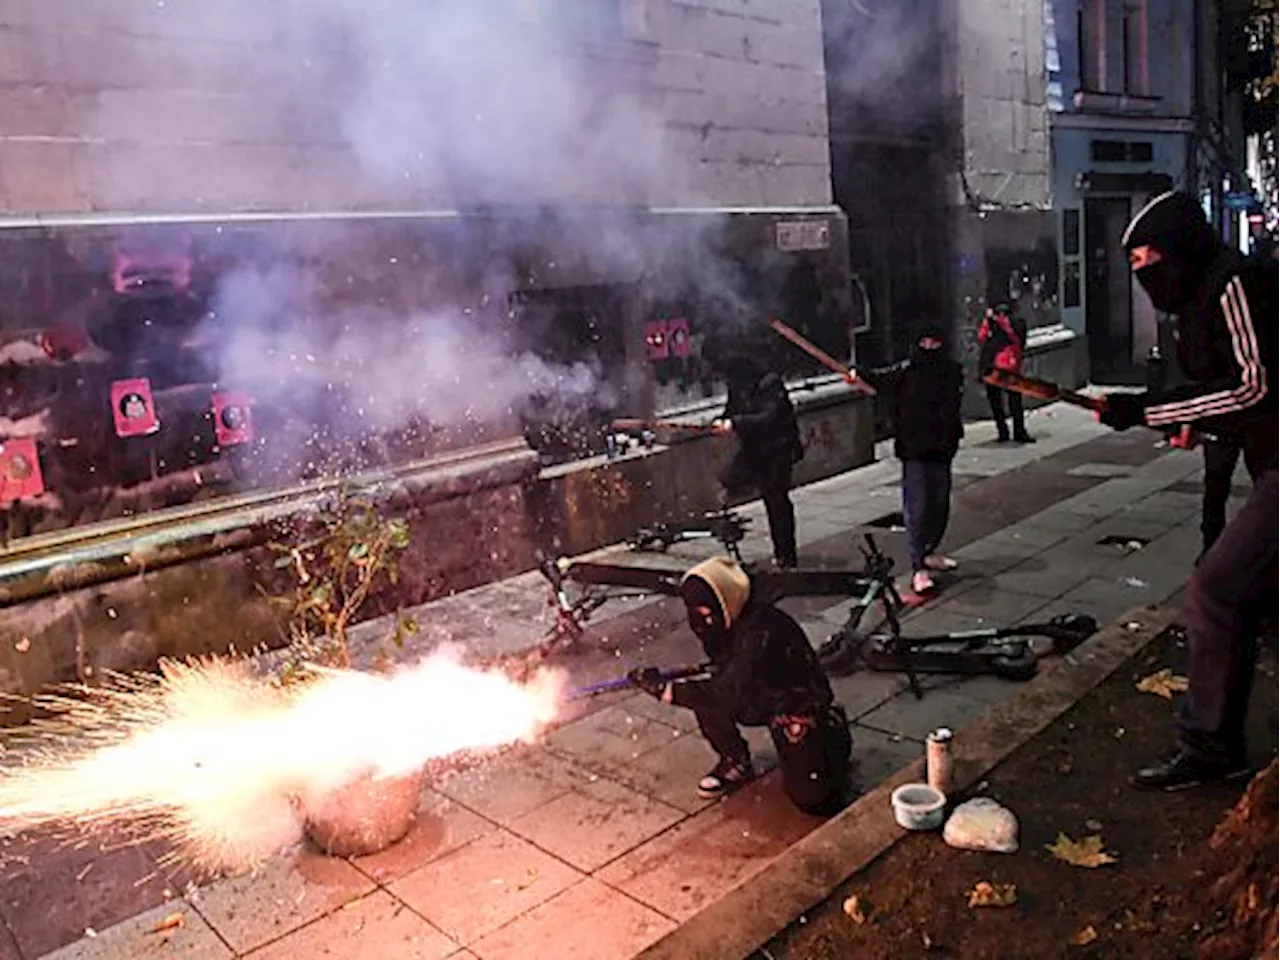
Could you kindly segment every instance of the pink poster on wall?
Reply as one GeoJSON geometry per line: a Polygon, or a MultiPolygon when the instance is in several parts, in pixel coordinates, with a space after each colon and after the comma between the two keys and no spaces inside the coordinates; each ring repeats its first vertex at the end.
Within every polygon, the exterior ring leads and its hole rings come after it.
{"type": "Polygon", "coordinates": [[[7,504],[26,498],[32,498],[44,493],[45,489],[35,438],[25,437],[6,440],[0,443],[0,504],[7,504]]]}
{"type": "Polygon", "coordinates": [[[160,426],[149,381],[146,377],[114,381],[111,386],[111,401],[116,435],[122,438],[149,435],[158,431],[160,426]]]}
{"type": "Polygon", "coordinates": [[[216,439],[220,446],[232,446],[252,442],[254,434],[251,413],[251,401],[249,395],[240,391],[219,391],[212,394],[212,402],[216,439]]]}

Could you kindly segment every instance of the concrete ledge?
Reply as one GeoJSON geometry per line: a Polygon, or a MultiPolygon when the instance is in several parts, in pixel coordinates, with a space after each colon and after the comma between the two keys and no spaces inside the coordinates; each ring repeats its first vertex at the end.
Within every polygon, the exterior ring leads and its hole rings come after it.
{"type": "MultiPolygon", "coordinates": [[[[831,894],[840,884],[863,868],[907,834],[890,816],[890,794],[898,785],[923,778],[924,758],[903,768],[787,850],[774,861],[637,956],[651,960],[741,960],[831,894]]],[[[1135,607],[1084,643],[1071,656],[1049,666],[1019,693],[997,705],[958,732],[955,744],[955,795],[961,795],[979,782],[988,772],[1057,719],[1177,619],[1177,610],[1163,606],[1135,607]]]]}

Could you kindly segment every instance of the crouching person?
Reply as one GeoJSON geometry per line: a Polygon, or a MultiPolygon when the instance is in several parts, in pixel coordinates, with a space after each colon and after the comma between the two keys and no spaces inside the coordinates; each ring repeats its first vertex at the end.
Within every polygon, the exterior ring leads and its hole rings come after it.
{"type": "Polygon", "coordinates": [[[842,807],[849,776],[851,741],[847,716],[838,703],[803,629],[788,615],[770,604],[753,601],[750,578],[742,567],[727,558],[712,558],[693,567],[683,579],[680,590],[691,628],[700,640],[709,662],[706,673],[673,682],[664,681],[655,668],[636,669],[629,675],[637,686],[664,702],[692,710],[703,735],[720,759],[698,786],[699,796],[710,799],[729,792],[755,777],[753,762],[739,726],[767,726],[777,751],[785,792],[798,808],[814,815],[829,815],[842,807]]]}

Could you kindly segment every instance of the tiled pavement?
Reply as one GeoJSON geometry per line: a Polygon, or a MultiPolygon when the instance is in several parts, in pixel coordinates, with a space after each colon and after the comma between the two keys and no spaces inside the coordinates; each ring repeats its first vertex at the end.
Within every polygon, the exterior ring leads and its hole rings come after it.
{"type": "MultiPolygon", "coordinates": [[[[149,858],[140,851],[47,855],[8,867],[0,884],[0,911],[10,939],[0,939],[0,960],[32,960],[95,927],[102,931],[51,954],[59,959],[179,956],[189,958],[473,958],[578,957],[599,960],[629,957],[761,867],[819,822],[792,811],[771,774],[723,802],[701,802],[692,787],[713,759],[686,715],[639,695],[619,695],[579,710],[541,742],[431,784],[424,792],[419,820],[409,838],[382,854],[348,862],[306,853],[276,862],[259,876],[227,879],[182,894],[153,879],[134,886],[149,858]],[[182,926],[153,933],[179,913],[182,926]]],[[[1180,589],[1198,547],[1198,456],[1159,449],[1150,433],[1109,434],[1072,408],[1053,407],[1031,417],[1040,442],[1032,447],[996,446],[988,424],[974,426],[957,464],[955,507],[948,542],[963,567],[936,601],[907,615],[909,632],[932,632],[1034,618],[1074,609],[1105,622],[1141,602],[1163,600],[1180,589]],[[1098,545],[1108,535],[1123,545],[1098,545]]],[[[932,679],[923,701],[912,698],[896,675],[872,674],[836,679],[833,686],[855,720],[855,757],[861,782],[869,787],[920,753],[925,732],[941,723],[958,726],[1018,687],[992,678],[932,679]]],[[[805,562],[852,563],[860,528],[897,508],[897,464],[890,459],[800,490],[796,499],[805,562]]],[[[520,648],[536,638],[544,625],[542,584],[528,575],[431,604],[421,617],[433,629],[419,644],[459,638],[487,654],[520,648]]],[[[659,601],[602,620],[586,648],[564,662],[581,682],[622,672],[632,664],[686,662],[696,654],[671,601],[659,601]]],[[[841,621],[846,602],[788,600],[816,644],[841,621]]],[[[748,556],[765,556],[767,543],[759,508],[746,510],[758,521],[745,545],[748,556]]],[[[645,562],[680,566],[711,552],[691,546],[645,562]]],[[[884,545],[901,561],[901,534],[883,532],[884,545]]],[[[768,737],[750,737],[767,765],[768,737]]]]}

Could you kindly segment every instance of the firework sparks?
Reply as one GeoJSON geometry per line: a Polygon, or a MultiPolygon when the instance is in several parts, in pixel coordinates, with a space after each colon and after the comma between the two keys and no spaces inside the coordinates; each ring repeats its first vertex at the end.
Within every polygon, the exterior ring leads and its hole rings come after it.
{"type": "Polygon", "coordinates": [[[143,835],[171,839],[178,857],[208,871],[244,870],[302,839],[309,812],[339,788],[362,777],[407,776],[440,757],[530,740],[556,716],[563,685],[562,676],[545,671],[523,685],[498,672],[467,667],[452,652],[444,651],[389,675],[326,670],[310,682],[284,690],[236,662],[221,660],[163,664],[159,676],[111,677],[105,685],[38,699],[52,717],[23,732],[30,744],[20,763],[0,769],[0,829],[11,831],[47,826],[141,825],[143,835]]]}

